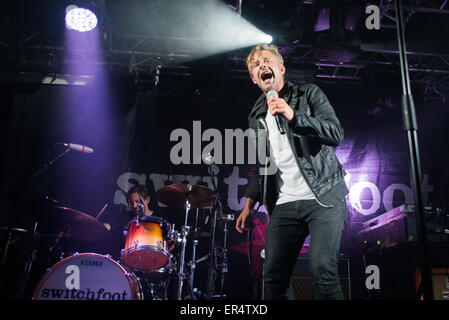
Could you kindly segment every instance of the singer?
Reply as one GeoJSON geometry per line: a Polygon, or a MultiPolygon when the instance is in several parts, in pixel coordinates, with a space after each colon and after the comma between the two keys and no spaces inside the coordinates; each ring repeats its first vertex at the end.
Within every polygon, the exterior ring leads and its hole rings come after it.
{"type": "Polygon", "coordinates": [[[251,213],[256,202],[263,202],[270,217],[266,233],[264,273],[264,281],[267,299],[293,299],[290,279],[299,253],[307,236],[311,235],[309,254],[316,299],[330,299],[337,300],[343,298],[338,275],[338,256],[343,228],[347,215],[345,196],[349,193],[344,180],[345,171],[332,149],[343,141],[343,129],[328,99],[319,87],[313,84],[298,86],[284,80],[285,68],[283,58],[275,45],[260,44],[253,48],[247,58],[247,65],[251,79],[263,92],[252,108],[248,118],[250,128],[266,130],[268,139],[257,138],[255,143],[268,143],[269,161],[274,161],[278,169],[274,174],[264,173],[262,162],[258,161],[246,193],[246,203],[236,222],[236,231],[243,233],[251,219],[251,213]]]}

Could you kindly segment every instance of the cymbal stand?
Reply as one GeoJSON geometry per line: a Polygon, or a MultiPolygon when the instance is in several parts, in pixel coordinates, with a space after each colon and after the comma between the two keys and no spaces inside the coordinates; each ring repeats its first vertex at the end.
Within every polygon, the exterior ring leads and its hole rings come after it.
{"type": "Polygon", "coordinates": [[[218,197],[216,197],[215,203],[212,212],[211,231],[211,235],[209,261],[207,288],[206,299],[211,300],[213,296],[214,287],[214,283],[216,279],[216,251],[215,238],[217,218],[218,206],[220,205],[218,201],[218,197]]]}
{"type": "Polygon", "coordinates": [[[206,300],[211,300],[214,289],[214,284],[216,276],[216,253],[215,238],[217,218],[218,213],[220,210],[220,216],[222,215],[221,210],[222,208],[217,186],[215,182],[215,172],[218,172],[218,166],[214,163],[209,166],[208,170],[210,174],[212,183],[214,189],[215,195],[215,199],[214,204],[212,210],[211,233],[209,264],[207,284],[206,300]]]}
{"type": "Polygon", "coordinates": [[[234,215],[226,215],[219,219],[224,222],[224,231],[223,229],[224,234],[223,247],[216,245],[214,251],[216,259],[220,258],[221,264],[216,263],[217,270],[220,274],[220,295],[213,295],[213,298],[225,299],[226,295],[224,292],[224,284],[226,280],[228,271],[228,264],[227,253],[228,251],[227,246],[228,232],[229,234],[228,226],[228,222],[233,221],[234,219],[234,215]],[[220,270],[217,269],[220,267],[220,270]]]}
{"type": "Polygon", "coordinates": [[[194,281],[194,275],[196,267],[195,257],[196,255],[196,248],[198,244],[198,240],[194,239],[196,240],[193,240],[192,259],[189,264],[190,266],[189,282],[189,286],[191,294],[191,298],[192,300],[196,300],[196,298],[194,296],[194,287],[193,289],[194,281]]]}
{"type": "MultiPolygon", "coordinates": [[[[194,279],[194,275],[196,268],[196,248],[198,244],[198,240],[194,238],[193,242],[192,255],[192,259],[189,264],[190,264],[189,285],[192,299],[195,299],[193,291],[194,279]]],[[[195,223],[194,234],[196,235],[198,231],[198,216],[199,208],[197,208],[196,212],[195,223]]]]}
{"type": "Polygon", "coordinates": [[[228,231],[227,227],[228,221],[224,219],[224,238],[222,252],[223,255],[222,259],[223,259],[221,271],[220,288],[220,296],[221,298],[225,298],[224,289],[224,283],[227,277],[228,270],[227,251],[227,243],[228,231]]]}
{"type": "Polygon", "coordinates": [[[23,275],[19,282],[19,288],[17,294],[17,299],[20,300],[24,298],[25,287],[26,287],[29,276],[33,263],[35,259],[36,251],[36,245],[39,239],[39,235],[37,232],[37,227],[38,223],[36,221],[35,223],[33,232],[31,235],[29,252],[27,254],[27,259],[26,259],[24,268],[23,275]]]}
{"type": "Polygon", "coordinates": [[[178,275],[178,289],[177,298],[178,300],[182,300],[182,295],[183,283],[185,274],[184,273],[185,255],[187,240],[187,236],[189,232],[190,228],[191,227],[187,225],[188,221],[188,213],[190,210],[190,203],[186,198],[186,203],[185,208],[186,210],[184,227],[183,225],[182,230],[182,248],[181,252],[180,265],[178,275]]]}
{"type": "Polygon", "coordinates": [[[18,228],[7,228],[3,231],[7,232],[6,244],[4,248],[3,247],[2,268],[6,268],[6,264],[8,249],[9,251],[9,247],[13,242],[15,232],[21,236],[25,235],[29,232],[27,230],[18,228]]]}

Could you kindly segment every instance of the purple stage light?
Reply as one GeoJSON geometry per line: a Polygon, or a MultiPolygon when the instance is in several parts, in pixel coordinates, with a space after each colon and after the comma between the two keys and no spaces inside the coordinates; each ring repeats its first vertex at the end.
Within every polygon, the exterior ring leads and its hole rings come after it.
{"type": "Polygon", "coordinates": [[[66,13],[65,20],[67,29],[72,29],[80,32],[84,32],[92,30],[97,26],[98,21],[96,15],[91,11],[87,9],[78,7],[73,5],[66,8],[66,13]]]}

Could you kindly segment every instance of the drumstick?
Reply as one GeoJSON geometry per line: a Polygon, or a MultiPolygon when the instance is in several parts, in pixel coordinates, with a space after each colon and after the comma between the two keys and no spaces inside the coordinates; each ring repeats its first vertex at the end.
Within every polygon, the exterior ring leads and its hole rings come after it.
{"type": "Polygon", "coordinates": [[[108,205],[107,202],[102,209],[96,217],[96,220],[98,220],[98,219],[104,211],[108,205]]]}

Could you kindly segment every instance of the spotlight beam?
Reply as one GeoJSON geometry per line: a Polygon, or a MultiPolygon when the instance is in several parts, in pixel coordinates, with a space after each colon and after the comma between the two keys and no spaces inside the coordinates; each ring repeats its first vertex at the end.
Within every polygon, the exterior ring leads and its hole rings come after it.
{"type": "Polygon", "coordinates": [[[249,47],[261,43],[270,43],[273,39],[239,14],[238,10],[218,0],[201,1],[193,0],[176,1],[165,0],[145,7],[130,4],[122,15],[123,23],[127,29],[135,29],[134,33],[139,33],[153,38],[162,37],[166,40],[159,45],[175,48],[176,44],[172,44],[170,39],[193,39],[185,44],[191,49],[189,53],[193,60],[249,47]],[[175,5],[176,10],[172,10],[175,5]]]}

